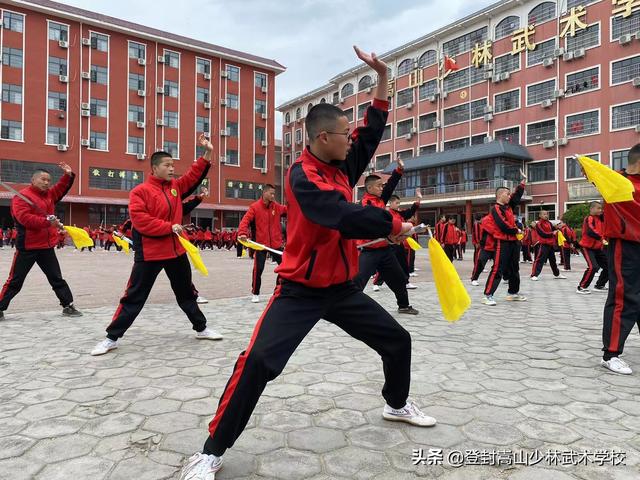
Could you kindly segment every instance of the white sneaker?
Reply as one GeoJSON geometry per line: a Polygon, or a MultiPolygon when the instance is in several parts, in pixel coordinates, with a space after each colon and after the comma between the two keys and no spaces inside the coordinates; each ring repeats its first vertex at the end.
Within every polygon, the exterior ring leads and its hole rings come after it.
{"type": "Polygon", "coordinates": [[[376,292],[380,291],[380,287],[379,285],[375,285],[374,283],[373,287],[373,291],[376,292]]]}
{"type": "Polygon", "coordinates": [[[604,367],[615,373],[621,374],[628,375],[632,374],[632,370],[627,363],[617,357],[612,357],[610,360],[606,361],[603,359],[601,359],[600,364],[604,367]]]}
{"type": "Polygon", "coordinates": [[[608,287],[606,286],[602,287],[594,287],[593,289],[594,291],[604,293],[608,293],[608,287]]]}
{"type": "Polygon", "coordinates": [[[482,303],[485,305],[490,306],[496,306],[497,304],[493,298],[493,296],[486,296],[482,299],[482,303]]]}
{"type": "Polygon", "coordinates": [[[417,286],[416,286],[409,282],[409,283],[406,284],[406,286],[407,290],[412,289],[417,289],[417,286]]]}
{"type": "Polygon", "coordinates": [[[538,281],[539,279],[539,277],[535,276],[530,277],[530,280],[533,281],[538,281]]]}
{"type": "Polygon", "coordinates": [[[554,276],[554,279],[567,279],[567,277],[561,274],[557,275],[559,276],[554,276]]]}
{"type": "Polygon", "coordinates": [[[577,287],[576,292],[577,293],[583,295],[587,295],[591,293],[592,292],[588,289],[584,289],[580,287],[577,287]]]}
{"type": "Polygon", "coordinates": [[[414,271],[417,271],[415,272],[420,271],[420,268],[416,267],[414,267],[414,271]]]}
{"type": "Polygon", "coordinates": [[[259,295],[252,295],[251,302],[254,303],[258,303],[260,302],[260,298],[259,295]]]}
{"type": "Polygon", "coordinates": [[[204,304],[208,303],[208,299],[205,298],[201,296],[198,296],[196,300],[197,303],[200,304],[204,304]]]}
{"type": "Polygon", "coordinates": [[[215,474],[222,466],[222,457],[218,457],[214,455],[208,455],[201,453],[196,453],[188,459],[186,464],[183,468],[180,475],[179,480],[215,480],[215,474]]]}
{"type": "Polygon", "coordinates": [[[222,340],[223,336],[217,332],[213,330],[212,330],[207,327],[203,330],[199,332],[195,332],[197,333],[195,335],[197,339],[222,340]]]}
{"type": "Polygon", "coordinates": [[[508,301],[521,301],[519,302],[527,301],[527,297],[523,295],[519,294],[509,294],[504,298],[508,301]]]}
{"type": "Polygon", "coordinates": [[[427,427],[436,425],[436,419],[426,415],[421,411],[419,409],[415,403],[408,400],[404,408],[398,409],[392,409],[389,405],[385,405],[382,416],[385,420],[394,421],[402,421],[416,426],[427,427]]]}
{"type": "Polygon", "coordinates": [[[472,280],[471,283],[472,286],[478,286],[479,284],[480,283],[476,280],[472,280]]]}
{"type": "Polygon", "coordinates": [[[412,277],[417,277],[418,275],[417,273],[413,272],[409,273],[409,276],[412,277]]]}
{"type": "Polygon", "coordinates": [[[90,353],[93,356],[97,356],[105,354],[111,350],[118,348],[117,341],[114,341],[108,338],[107,338],[102,341],[96,345],[90,353]]]}

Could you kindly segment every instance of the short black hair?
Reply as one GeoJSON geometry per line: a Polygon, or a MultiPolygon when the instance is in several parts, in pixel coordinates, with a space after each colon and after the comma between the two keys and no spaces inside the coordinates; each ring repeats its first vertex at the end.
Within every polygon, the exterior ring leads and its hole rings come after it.
{"type": "Polygon", "coordinates": [[[263,192],[268,190],[271,189],[275,190],[276,189],[274,185],[268,183],[263,185],[263,192]]]}
{"type": "Polygon", "coordinates": [[[380,176],[375,174],[371,174],[366,177],[364,181],[365,187],[366,188],[367,187],[374,182],[382,178],[380,176]]]}
{"type": "Polygon", "coordinates": [[[43,168],[38,168],[34,170],[32,174],[32,179],[35,175],[43,173],[51,175],[49,171],[43,168]]]}
{"type": "Polygon", "coordinates": [[[495,195],[497,196],[498,192],[501,190],[510,190],[509,188],[505,187],[497,187],[495,191],[495,195]]]}
{"type": "Polygon", "coordinates": [[[394,194],[393,196],[392,194],[389,200],[392,201],[396,200],[400,200],[400,197],[394,194]]]}
{"type": "Polygon", "coordinates": [[[308,137],[312,142],[322,131],[333,130],[338,119],[346,116],[345,112],[337,106],[325,103],[319,103],[311,108],[308,112],[305,121],[305,125],[308,137]]]}
{"type": "Polygon", "coordinates": [[[635,164],[639,159],[640,161],[640,143],[638,144],[637,144],[631,148],[628,154],[628,164],[631,165],[635,164]]]}
{"type": "Polygon", "coordinates": [[[168,157],[172,158],[171,154],[165,151],[157,151],[151,155],[150,162],[151,166],[157,166],[161,163],[163,159],[168,157]]]}
{"type": "Polygon", "coordinates": [[[589,208],[590,210],[596,206],[602,206],[602,205],[600,201],[592,201],[591,203],[590,201],[589,208]]]}

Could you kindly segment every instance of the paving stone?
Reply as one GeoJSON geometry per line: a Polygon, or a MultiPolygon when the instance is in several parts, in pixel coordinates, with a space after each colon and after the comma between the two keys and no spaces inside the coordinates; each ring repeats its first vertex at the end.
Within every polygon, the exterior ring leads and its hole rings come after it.
{"type": "Polygon", "coordinates": [[[31,480],[35,477],[36,473],[42,469],[44,465],[36,462],[19,457],[15,457],[4,460],[0,460],[0,480],[31,480]]]}
{"type": "Polygon", "coordinates": [[[61,416],[68,414],[76,405],[75,403],[65,400],[56,400],[29,406],[21,410],[18,416],[32,421],[43,420],[49,418],[61,416]]]}
{"type": "Polygon", "coordinates": [[[294,480],[308,478],[321,472],[321,464],[320,460],[317,456],[304,452],[288,449],[283,449],[272,453],[261,461],[258,473],[262,475],[266,475],[285,480],[294,480]]]}
{"type": "Polygon", "coordinates": [[[526,420],[528,421],[518,423],[517,428],[521,430],[527,437],[533,438],[549,442],[553,442],[562,443],[568,445],[583,437],[570,428],[556,423],[544,422],[537,420],[526,420]]]}
{"type": "Polygon", "coordinates": [[[344,432],[337,430],[329,429],[318,427],[309,427],[291,431],[287,436],[288,442],[288,446],[297,450],[301,450],[310,451],[316,453],[322,453],[334,450],[348,445],[344,432]]]}
{"type": "Polygon", "coordinates": [[[317,426],[326,428],[347,430],[367,423],[365,416],[360,411],[354,410],[334,408],[325,412],[320,413],[316,415],[314,421],[317,426]]]}
{"type": "Polygon", "coordinates": [[[472,440],[495,445],[510,445],[515,443],[522,438],[522,433],[515,428],[509,425],[476,421],[472,421],[462,427],[463,432],[472,440]]]}
{"type": "Polygon", "coordinates": [[[199,418],[195,415],[183,412],[173,412],[150,416],[144,424],[144,429],[162,433],[170,433],[197,427],[199,423],[199,418]]]}
{"type": "Polygon", "coordinates": [[[0,421],[0,437],[2,437],[18,433],[26,428],[28,424],[27,420],[16,418],[7,418],[0,421]]]}
{"type": "Polygon", "coordinates": [[[87,435],[68,435],[63,437],[43,439],[33,446],[29,452],[29,457],[32,457],[44,463],[53,463],[87,455],[98,442],[98,438],[87,435]]]}
{"type": "Polygon", "coordinates": [[[155,399],[139,401],[131,404],[128,409],[131,412],[147,416],[155,415],[165,413],[173,412],[179,409],[181,403],[176,400],[171,400],[163,398],[155,398],[155,399]]]}
{"type": "Polygon", "coordinates": [[[178,470],[177,468],[160,464],[142,456],[136,456],[136,457],[124,460],[118,463],[109,478],[111,480],[129,480],[133,479],[140,480],[159,480],[172,478],[178,470]]]}
{"type": "Polygon", "coordinates": [[[29,427],[23,430],[22,434],[31,438],[37,439],[48,438],[54,438],[72,434],[77,432],[85,425],[86,421],[80,419],[68,417],[56,417],[58,418],[47,419],[36,423],[32,423],[29,427]]]}
{"type": "Polygon", "coordinates": [[[273,431],[261,428],[253,428],[244,431],[236,443],[234,448],[253,454],[262,454],[276,450],[285,446],[284,437],[283,433],[273,431]]]}
{"type": "Polygon", "coordinates": [[[340,475],[347,478],[358,479],[369,479],[381,473],[389,467],[389,462],[384,455],[379,452],[372,451],[364,448],[351,447],[347,447],[342,449],[333,451],[324,455],[324,461],[328,475],[340,475]]]}
{"type": "Polygon", "coordinates": [[[6,459],[19,456],[32,447],[35,442],[35,440],[19,435],[12,435],[8,436],[0,437],[0,459],[6,459]]]}
{"type": "Polygon", "coordinates": [[[144,420],[143,416],[125,412],[106,416],[103,418],[99,418],[89,421],[86,427],[82,429],[83,432],[100,437],[115,435],[122,433],[129,432],[136,429],[144,420]]]}
{"type": "Polygon", "coordinates": [[[302,413],[287,411],[279,411],[263,415],[259,425],[264,428],[271,429],[282,432],[287,432],[302,429],[311,426],[311,416],[302,413]]]}

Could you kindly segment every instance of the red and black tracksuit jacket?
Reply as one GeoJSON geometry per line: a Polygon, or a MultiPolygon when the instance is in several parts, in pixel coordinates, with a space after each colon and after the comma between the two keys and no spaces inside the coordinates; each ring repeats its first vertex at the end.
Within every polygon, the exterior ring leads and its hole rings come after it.
{"type": "Polygon", "coordinates": [[[444,226],[448,224],[448,222],[446,221],[439,221],[436,225],[434,231],[434,236],[437,241],[442,244],[443,244],[443,232],[444,226]]]}
{"type": "Polygon", "coordinates": [[[602,216],[590,215],[584,218],[582,229],[582,237],[579,243],[581,247],[596,250],[602,250],[603,246],[603,220],[602,216]]]}
{"type": "Polygon", "coordinates": [[[535,228],[538,235],[540,239],[541,244],[550,246],[554,246],[556,242],[556,235],[554,232],[553,227],[549,220],[544,220],[540,219],[536,224],[535,228]]]}
{"type": "Polygon", "coordinates": [[[250,238],[250,226],[253,222],[255,225],[256,236],[255,241],[271,248],[278,249],[282,248],[283,242],[281,224],[281,217],[287,215],[287,207],[274,201],[267,205],[261,198],[250,205],[249,209],[242,219],[238,228],[239,235],[244,235],[250,238]]]}

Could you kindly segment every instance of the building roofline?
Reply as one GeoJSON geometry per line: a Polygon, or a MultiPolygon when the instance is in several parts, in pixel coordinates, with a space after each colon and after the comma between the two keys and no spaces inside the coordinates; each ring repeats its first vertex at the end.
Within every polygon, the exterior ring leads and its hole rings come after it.
{"type": "Polygon", "coordinates": [[[324,85],[306,93],[284,103],[276,107],[276,110],[281,112],[304,100],[312,98],[325,91],[329,91],[335,87],[335,85],[329,83],[324,85]]]}
{"type": "Polygon", "coordinates": [[[284,72],[287,68],[276,61],[183,36],[163,31],[106,15],[48,0],[5,0],[5,4],[33,10],[113,30],[158,42],[223,58],[240,62],[273,71],[277,74],[284,72]]]}

